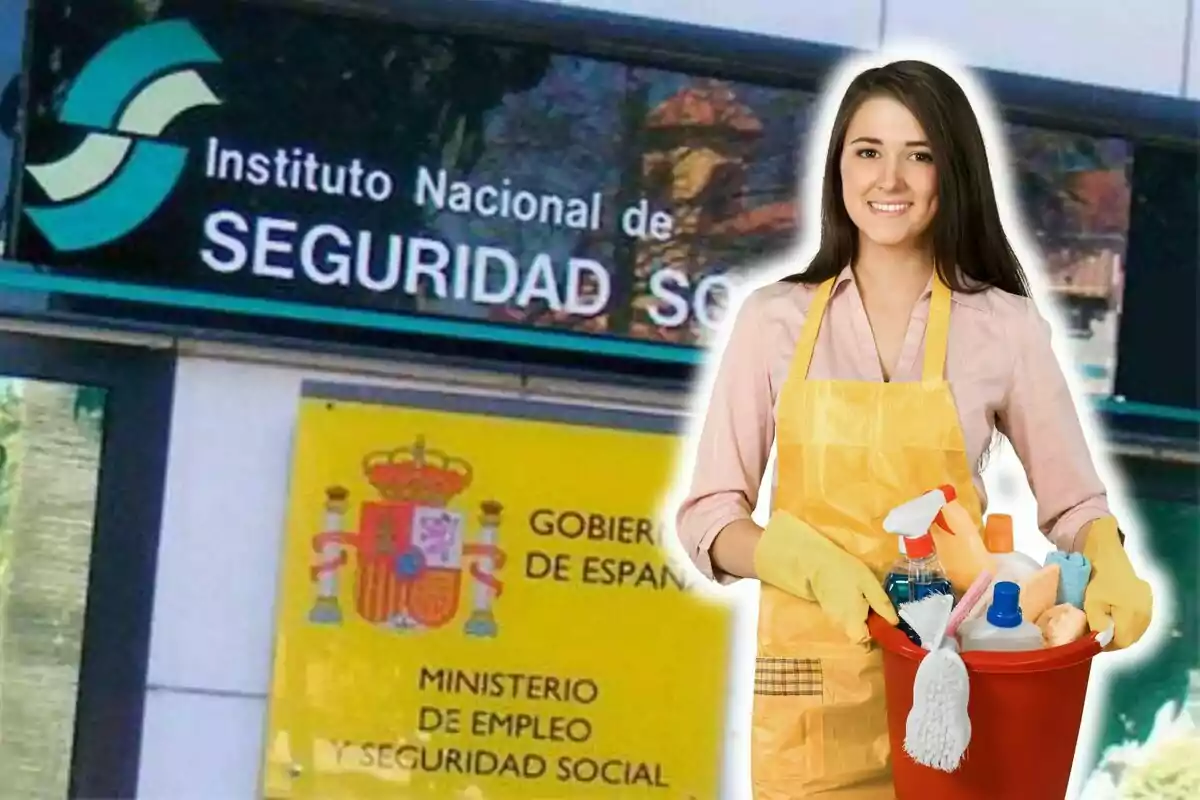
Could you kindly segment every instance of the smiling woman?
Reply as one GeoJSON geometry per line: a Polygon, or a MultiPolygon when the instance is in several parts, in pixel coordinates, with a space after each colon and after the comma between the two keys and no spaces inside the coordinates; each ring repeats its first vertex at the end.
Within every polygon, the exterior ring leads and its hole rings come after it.
{"type": "Polygon", "coordinates": [[[977,292],[993,287],[1017,296],[1029,296],[1027,279],[1004,233],[990,174],[988,156],[977,118],[962,88],[948,75],[919,62],[906,61],[863,72],[848,89],[838,109],[827,151],[822,188],[821,248],[807,270],[791,280],[815,285],[835,276],[849,263],[862,270],[873,259],[859,248],[902,246],[911,252],[914,244],[929,255],[940,278],[955,292],[977,292]],[[871,211],[870,202],[889,204],[871,211]]]}
{"type": "MultiPolygon", "coordinates": [[[[1128,578],[1117,591],[1096,579],[1087,591],[1095,611],[1102,595],[1113,603],[1088,618],[1095,632],[1105,629],[1108,611],[1118,620],[1115,647],[1131,646],[1147,630],[1151,588],[1132,573],[1050,336],[1050,328],[1028,295],[1026,279],[1001,223],[980,123],[966,93],[952,77],[930,63],[901,61],[862,70],[826,102],[834,109],[821,187],[819,250],[805,272],[753,291],[741,306],[719,367],[696,449],[695,477],[678,514],[678,535],[699,568],[716,578],[757,577],[761,582],[751,755],[757,800],[821,796],[879,800],[906,793],[888,752],[882,664],[877,649],[866,648],[868,610],[896,624],[896,610],[879,585],[895,556],[895,542],[877,523],[889,510],[940,485],[950,484],[978,528],[987,502],[980,471],[998,432],[1008,436],[1031,481],[1042,529],[1060,551],[1086,553],[1099,576],[1128,578]],[[772,517],[762,529],[750,518],[774,442],[776,451],[772,517]],[[818,742],[805,734],[816,728],[838,734],[818,742]]],[[[1060,786],[1046,784],[1041,790],[1062,796],[1068,775],[1060,786]]]]}
{"type": "Polygon", "coordinates": [[[854,116],[847,131],[849,146],[844,149],[841,164],[843,199],[848,215],[869,241],[883,247],[893,246],[921,236],[932,222],[938,206],[937,170],[924,131],[917,120],[901,102],[888,97],[877,97],[866,101],[854,116]]]}
{"type": "Polygon", "coordinates": [[[860,233],[855,267],[884,378],[890,380],[897,367],[912,308],[926,280],[926,258],[923,250],[912,245],[926,241],[938,208],[938,172],[924,128],[911,111],[896,98],[879,95],[866,100],[850,119],[841,158],[842,200],[847,214],[860,233]],[[907,291],[876,291],[887,278],[874,273],[880,269],[897,270],[910,266],[916,274],[907,291]]]}

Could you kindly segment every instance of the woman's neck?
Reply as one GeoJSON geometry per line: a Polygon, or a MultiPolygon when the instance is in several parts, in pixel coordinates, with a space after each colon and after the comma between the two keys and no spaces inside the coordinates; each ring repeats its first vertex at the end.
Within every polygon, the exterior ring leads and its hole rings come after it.
{"type": "Polygon", "coordinates": [[[857,260],[853,267],[856,281],[864,297],[869,296],[915,302],[928,284],[934,272],[933,260],[929,254],[922,250],[908,248],[901,250],[883,247],[869,242],[861,242],[857,260]]]}

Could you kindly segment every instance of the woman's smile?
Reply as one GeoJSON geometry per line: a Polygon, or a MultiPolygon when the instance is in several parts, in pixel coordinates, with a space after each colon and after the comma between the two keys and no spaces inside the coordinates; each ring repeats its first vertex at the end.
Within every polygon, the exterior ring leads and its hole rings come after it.
{"type": "Polygon", "coordinates": [[[884,216],[900,216],[907,212],[912,206],[912,202],[889,202],[869,201],[867,206],[875,213],[884,216]]]}

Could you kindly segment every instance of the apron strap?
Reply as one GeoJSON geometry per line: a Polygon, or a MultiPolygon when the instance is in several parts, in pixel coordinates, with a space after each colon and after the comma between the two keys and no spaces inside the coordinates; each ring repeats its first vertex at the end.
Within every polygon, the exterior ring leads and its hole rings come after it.
{"type": "Polygon", "coordinates": [[[922,383],[940,383],[943,379],[948,347],[951,300],[951,291],[935,272],[933,279],[928,319],[925,333],[922,383]]]}
{"type": "Polygon", "coordinates": [[[816,290],[809,307],[796,345],[788,375],[801,379],[806,378],[826,307],[837,279],[836,276],[820,284],[816,290]]]}
{"type": "MultiPolygon", "coordinates": [[[[932,285],[929,312],[925,334],[923,371],[921,379],[923,383],[939,383],[943,381],[948,345],[951,302],[951,291],[935,273],[932,285]]],[[[820,284],[816,290],[805,318],[793,355],[789,375],[802,379],[806,378],[826,307],[837,279],[836,276],[820,284]]]]}

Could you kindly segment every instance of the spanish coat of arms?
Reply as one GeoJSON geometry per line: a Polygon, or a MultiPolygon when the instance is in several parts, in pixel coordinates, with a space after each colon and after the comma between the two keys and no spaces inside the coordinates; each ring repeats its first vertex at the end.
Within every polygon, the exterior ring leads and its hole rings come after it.
{"type": "Polygon", "coordinates": [[[347,530],[351,494],[341,485],[326,489],[324,529],[311,539],[316,559],[310,571],[317,596],[308,617],[313,624],[341,624],[343,617],[339,587],[354,554],[353,601],[357,616],[372,624],[404,632],[440,628],[457,618],[462,595],[464,572],[473,580],[471,610],[463,631],[470,636],[496,636],[497,628],[493,607],[503,588],[496,576],[506,557],[496,544],[502,509],[501,503],[489,500],[480,504],[478,541],[466,542],[466,515],[451,508],[454,499],[471,485],[474,471],[468,462],[428,448],[422,436],[411,446],[366,454],[361,470],[378,496],[360,503],[358,531],[347,530]]]}

